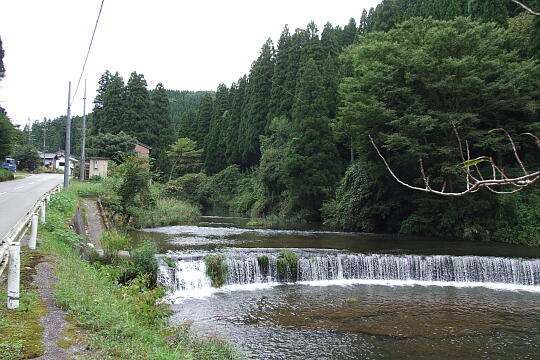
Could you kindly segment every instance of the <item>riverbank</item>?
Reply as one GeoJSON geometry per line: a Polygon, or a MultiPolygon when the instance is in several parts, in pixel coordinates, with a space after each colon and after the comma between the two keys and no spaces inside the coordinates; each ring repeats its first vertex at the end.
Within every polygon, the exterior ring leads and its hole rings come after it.
{"type": "Polygon", "coordinates": [[[84,193],[83,187],[75,185],[69,190],[52,197],[48,220],[62,218],[64,228],[50,231],[44,225],[42,236],[44,240],[42,251],[56,258],[59,262],[55,273],[59,280],[55,293],[58,303],[73,316],[77,324],[90,333],[88,344],[96,353],[98,358],[111,357],[122,359],[235,359],[240,358],[231,345],[215,338],[199,338],[189,328],[189,324],[183,324],[176,328],[169,327],[167,323],[168,312],[165,305],[156,305],[157,300],[164,294],[161,288],[151,288],[146,281],[150,275],[141,264],[153,261],[153,254],[148,258],[148,254],[143,254],[134,247],[130,250],[134,261],[131,265],[139,265],[138,273],[130,280],[123,283],[116,276],[130,265],[121,261],[105,264],[98,262],[92,264],[80,258],[78,250],[81,246],[81,238],[66,226],[75,210],[78,198],[76,194],[84,193]]]}
{"type": "MultiPolygon", "coordinates": [[[[84,357],[96,359],[110,358],[123,359],[242,359],[232,345],[214,337],[199,338],[190,328],[190,324],[181,324],[176,327],[170,327],[167,320],[169,315],[166,305],[157,304],[164,292],[161,288],[150,285],[151,270],[154,252],[143,253],[134,244],[130,251],[132,259],[124,261],[119,260],[110,262],[88,249],[84,250],[90,262],[81,257],[81,250],[86,248],[84,239],[70,228],[71,220],[76,210],[80,195],[84,193],[84,187],[75,184],[68,190],[54,195],[49,203],[46,222],[39,230],[39,237],[43,241],[38,247],[38,256],[46,256],[52,264],[53,275],[58,281],[54,287],[54,296],[57,305],[68,314],[76,328],[85,332],[84,346],[90,354],[84,357]],[[130,279],[118,279],[119,274],[130,272],[130,279]],[[150,265],[146,269],[143,264],[150,265]]],[[[0,323],[3,335],[8,329],[13,335],[10,339],[15,341],[0,340],[0,360],[31,358],[42,355],[44,349],[41,343],[43,328],[38,322],[46,311],[42,300],[36,290],[26,283],[23,276],[21,308],[2,316],[0,323]]],[[[23,261],[27,258],[25,250],[23,261]]],[[[33,269],[35,264],[27,267],[33,269]]]]}

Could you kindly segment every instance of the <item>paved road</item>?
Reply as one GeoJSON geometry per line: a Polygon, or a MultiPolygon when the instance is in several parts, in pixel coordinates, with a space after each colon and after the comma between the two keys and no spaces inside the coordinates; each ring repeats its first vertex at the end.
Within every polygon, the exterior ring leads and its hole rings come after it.
{"type": "Polygon", "coordinates": [[[4,182],[0,182],[0,239],[16,224],[18,220],[26,214],[40,197],[55,186],[63,182],[63,174],[35,174],[22,179],[4,182]]]}

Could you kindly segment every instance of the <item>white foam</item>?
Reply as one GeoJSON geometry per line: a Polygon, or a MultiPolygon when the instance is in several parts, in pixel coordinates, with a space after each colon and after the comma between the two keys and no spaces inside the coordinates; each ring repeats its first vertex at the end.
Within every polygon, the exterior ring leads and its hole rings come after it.
{"type": "Polygon", "coordinates": [[[360,279],[341,279],[339,280],[302,281],[291,283],[292,284],[304,285],[316,287],[339,286],[367,285],[396,287],[411,286],[431,286],[444,287],[467,288],[487,288],[495,290],[510,291],[523,291],[536,293],[540,293],[540,286],[522,285],[517,284],[497,283],[469,282],[453,282],[433,281],[411,280],[382,280],[360,279]]]}
{"type": "Polygon", "coordinates": [[[163,303],[173,304],[177,304],[187,299],[195,298],[198,299],[202,299],[207,298],[217,293],[228,293],[238,291],[253,291],[269,289],[279,285],[282,283],[274,282],[264,283],[241,284],[227,285],[220,288],[209,287],[187,290],[179,290],[171,292],[165,296],[162,300],[163,303]]]}

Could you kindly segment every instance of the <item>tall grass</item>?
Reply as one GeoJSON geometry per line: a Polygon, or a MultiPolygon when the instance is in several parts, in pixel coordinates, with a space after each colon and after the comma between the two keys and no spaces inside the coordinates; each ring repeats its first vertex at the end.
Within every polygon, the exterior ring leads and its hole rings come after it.
{"type": "Polygon", "coordinates": [[[132,225],[137,228],[154,227],[164,226],[196,221],[201,215],[200,210],[189,203],[181,200],[170,198],[158,198],[154,206],[149,209],[139,209],[136,213],[137,216],[132,225]]]}

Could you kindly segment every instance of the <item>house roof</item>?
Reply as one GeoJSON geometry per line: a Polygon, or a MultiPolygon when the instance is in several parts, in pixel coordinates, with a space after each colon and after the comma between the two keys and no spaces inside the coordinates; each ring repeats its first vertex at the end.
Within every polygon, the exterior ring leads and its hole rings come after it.
{"type": "Polygon", "coordinates": [[[54,153],[45,153],[39,152],[39,157],[43,159],[47,159],[49,158],[51,159],[53,158],[58,154],[54,153]]]}
{"type": "Polygon", "coordinates": [[[139,142],[137,142],[136,145],[139,145],[146,148],[150,150],[153,148],[143,143],[139,142]]]}
{"type": "MultiPolygon", "coordinates": [[[[65,155],[64,152],[47,153],[39,152],[39,157],[42,159],[54,159],[55,156],[62,157],[66,156],[65,155]]],[[[70,155],[70,160],[78,161],[78,159],[70,155]]]]}

